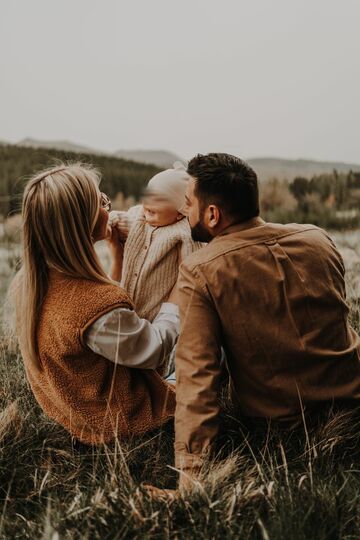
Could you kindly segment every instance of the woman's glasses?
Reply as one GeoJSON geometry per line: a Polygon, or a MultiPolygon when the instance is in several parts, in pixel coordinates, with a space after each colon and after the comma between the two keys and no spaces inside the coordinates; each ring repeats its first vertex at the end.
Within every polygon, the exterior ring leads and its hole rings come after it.
{"type": "Polygon", "coordinates": [[[102,208],[109,212],[111,209],[111,202],[109,198],[105,193],[101,192],[101,197],[100,202],[101,208],[102,208]]]}

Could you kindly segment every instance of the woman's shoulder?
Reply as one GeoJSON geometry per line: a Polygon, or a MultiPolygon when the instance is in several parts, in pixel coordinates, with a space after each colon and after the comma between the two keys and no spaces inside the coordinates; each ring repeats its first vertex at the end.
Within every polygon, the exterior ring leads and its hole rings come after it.
{"type": "Polygon", "coordinates": [[[48,293],[52,296],[61,296],[64,302],[70,301],[83,305],[87,304],[101,308],[110,305],[127,305],[132,307],[132,301],[124,289],[120,285],[115,282],[110,281],[106,282],[97,281],[83,278],[72,278],[64,275],[62,276],[53,272],[52,271],[50,279],[50,287],[48,293]]]}
{"type": "Polygon", "coordinates": [[[50,272],[48,289],[42,304],[40,320],[40,327],[48,333],[52,329],[60,328],[64,334],[78,335],[79,330],[85,328],[103,314],[119,307],[133,309],[133,304],[127,293],[117,283],[96,281],[79,277],[75,278],[56,272],[50,272]]]}
{"type": "MultiPolygon", "coordinates": [[[[105,296],[111,298],[117,298],[122,300],[131,302],[131,300],[124,288],[120,286],[117,282],[113,282],[107,283],[96,282],[92,282],[92,286],[90,286],[91,290],[95,292],[97,296],[105,296]]],[[[84,286],[87,287],[85,283],[84,286]]]]}

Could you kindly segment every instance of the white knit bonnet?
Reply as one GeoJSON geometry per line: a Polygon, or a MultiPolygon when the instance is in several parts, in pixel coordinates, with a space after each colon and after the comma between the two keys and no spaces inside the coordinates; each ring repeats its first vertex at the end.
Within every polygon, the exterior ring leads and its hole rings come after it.
{"type": "Polygon", "coordinates": [[[186,187],[190,177],[186,171],[185,166],[180,161],[177,161],[173,164],[173,168],[161,172],[152,177],[148,183],[146,190],[147,193],[152,193],[161,195],[173,203],[179,213],[183,213],[186,204],[185,201],[185,195],[186,187]]]}

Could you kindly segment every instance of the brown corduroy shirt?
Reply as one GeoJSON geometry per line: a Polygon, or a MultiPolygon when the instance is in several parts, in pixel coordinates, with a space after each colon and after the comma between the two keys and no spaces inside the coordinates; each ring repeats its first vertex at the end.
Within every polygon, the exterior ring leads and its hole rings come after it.
{"type": "Polygon", "coordinates": [[[210,446],[218,432],[219,418],[218,392],[221,369],[221,346],[225,352],[233,396],[242,415],[253,418],[290,420],[300,416],[302,407],[311,412],[311,408],[333,400],[360,399],[359,337],[347,322],[348,308],[345,298],[344,267],[342,259],[328,235],[322,230],[312,225],[285,225],[266,223],[259,217],[245,223],[230,226],[205,247],[187,258],[180,269],[179,284],[181,331],[176,354],[176,386],[177,402],[175,418],[175,451],[177,467],[185,469],[201,465],[203,455],[210,446]]]}

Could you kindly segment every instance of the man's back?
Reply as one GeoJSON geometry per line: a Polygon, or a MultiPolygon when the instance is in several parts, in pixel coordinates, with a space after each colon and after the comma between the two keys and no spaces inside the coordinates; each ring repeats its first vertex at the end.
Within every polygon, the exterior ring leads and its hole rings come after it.
{"type": "Polygon", "coordinates": [[[181,294],[180,310],[182,329],[177,352],[177,377],[179,384],[176,419],[176,447],[179,452],[198,452],[210,442],[217,430],[217,413],[216,394],[218,389],[220,344],[224,347],[233,388],[242,413],[247,416],[286,419],[300,414],[302,405],[309,408],[319,403],[339,399],[360,399],[359,337],[347,324],[348,308],[345,301],[344,269],[341,257],[324,231],[312,225],[284,225],[265,223],[258,217],[244,224],[231,226],[211,241],[209,245],[188,258],[182,268],[179,283],[181,294]],[[197,416],[193,423],[191,416],[197,416]]]}

